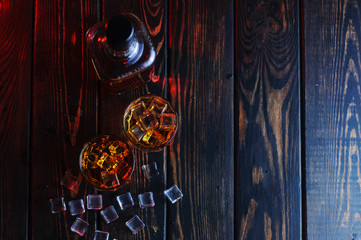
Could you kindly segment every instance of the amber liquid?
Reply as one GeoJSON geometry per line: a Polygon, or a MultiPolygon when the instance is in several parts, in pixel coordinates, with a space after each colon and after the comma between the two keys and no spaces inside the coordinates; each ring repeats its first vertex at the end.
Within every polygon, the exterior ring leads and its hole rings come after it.
{"type": "Polygon", "coordinates": [[[129,140],[137,147],[145,151],[159,151],[169,144],[176,132],[178,123],[177,115],[169,103],[161,97],[151,95],[139,98],[130,104],[127,109],[124,116],[124,130],[129,140]]]}
{"type": "Polygon", "coordinates": [[[95,187],[100,190],[116,190],[120,185],[128,180],[134,168],[134,159],[132,151],[126,143],[116,136],[107,135],[94,138],[93,140],[86,144],[81,153],[80,158],[80,164],[81,170],[85,178],[95,187]]]}

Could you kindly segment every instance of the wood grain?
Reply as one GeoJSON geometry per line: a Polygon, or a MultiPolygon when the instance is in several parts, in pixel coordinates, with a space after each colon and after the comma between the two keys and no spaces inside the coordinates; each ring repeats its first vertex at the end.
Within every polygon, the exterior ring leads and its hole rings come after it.
{"type": "MultiPolygon", "coordinates": [[[[77,195],[59,185],[66,169],[79,176],[78,157],[83,144],[97,134],[123,135],[121,124],[124,109],[132,100],[149,92],[168,98],[179,115],[179,130],[171,146],[159,153],[144,153],[135,149],[136,167],[130,182],[116,192],[103,192],[104,206],[114,205],[120,217],[115,223],[105,224],[98,214],[88,211],[80,217],[91,223],[84,238],[93,239],[95,229],[110,231],[110,239],[221,239],[301,239],[300,115],[299,54],[298,16],[299,5],[295,0],[238,1],[192,0],[177,1],[173,0],[90,0],[26,1],[17,0],[0,2],[0,21],[3,25],[0,36],[0,93],[0,162],[0,239],[81,239],[69,229],[76,218],[67,213],[50,214],[49,199],[63,195],[67,201],[84,197],[95,190],[83,182],[77,195]],[[84,40],[86,30],[100,19],[104,19],[120,12],[132,12],[144,21],[156,48],[155,77],[147,86],[119,96],[110,95],[99,87],[84,40]],[[172,205],[164,198],[163,190],[177,183],[185,197],[172,205]],[[137,194],[147,191],[154,191],[156,204],[155,208],[139,209],[137,194]],[[128,191],[132,193],[136,206],[121,212],[114,197],[128,191]],[[136,235],[132,234],[124,223],[136,214],[145,222],[146,227],[136,235]],[[150,180],[145,179],[140,165],[156,162],[161,174],[150,180]]],[[[361,62],[359,46],[360,28],[360,6],[355,0],[315,2],[305,1],[305,58],[306,128],[301,131],[306,131],[307,235],[307,239],[357,239],[361,237],[361,187],[360,152],[361,126],[360,122],[361,88],[359,79],[361,62]]]]}
{"type": "MultiPolygon", "coordinates": [[[[30,239],[77,239],[78,235],[70,231],[70,227],[77,217],[70,216],[69,212],[62,214],[51,214],[49,210],[49,198],[64,196],[66,201],[81,198],[85,200],[86,194],[94,192],[93,188],[89,187],[82,183],[79,193],[75,194],[60,186],[60,182],[66,170],[70,170],[73,175],[79,176],[79,155],[83,144],[96,134],[96,92],[97,87],[95,74],[90,63],[85,44],[85,34],[87,29],[97,21],[97,0],[70,1],[65,0],[57,1],[35,1],[34,31],[33,94],[32,133],[32,163],[31,184],[32,226],[30,233],[30,239]]],[[[81,217],[90,223],[86,237],[92,238],[95,228],[94,213],[87,212],[81,217]]]]}
{"type": "MultiPolygon", "coordinates": [[[[120,215],[120,219],[113,223],[106,225],[102,220],[98,226],[110,232],[110,238],[116,237],[120,239],[146,239],[159,240],[165,238],[165,199],[163,193],[165,188],[166,170],[165,151],[149,153],[144,153],[138,150],[134,149],[135,157],[135,168],[129,183],[114,193],[106,193],[104,196],[108,204],[114,204],[120,215]],[[136,205],[133,207],[122,212],[115,200],[116,196],[129,191],[132,195],[136,205]],[[153,192],[156,204],[154,208],[139,209],[138,194],[149,191],[153,192]],[[124,223],[135,215],[138,215],[145,224],[145,228],[134,236],[124,223]],[[149,180],[145,178],[141,168],[142,164],[147,164],[155,161],[161,174],[149,180]]],[[[166,1],[160,0],[148,0],[126,1],[121,2],[109,0],[104,0],[103,5],[103,18],[105,19],[121,12],[131,12],[141,19],[149,32],[157,54],[155,62],[155,78],[145,86],[119,96],[110,95],[102,90],[100,105],[100,133],[111,133],[117,135],[123,135],[122,120],[125,109],[132,100],[144,95],[148,92],[166,97],[167,91],[163,88],[166,84],[165,73],[165,7],[166,1]]]]}
{"type": "Polygon", "coordinates": [[[301,239],[301,207],[300,144],[299,127],[300,123],[299,94],[299,64],[298,9],[297,1],[289,0],[272,0],[268,1],[236,1],[236,8],[236,103],[235,110],[237,131],[235,140],[237,148],[236,155],[237,160],[236,169],[237,173],[236,180],[236,239],[301,239]]]}
{"type": "Polygon", "coordinates": [[[0,179],[0,239],[26,239],[28,222],[28,203],[29,157],[28,153],[29,147],[29,117],[30,107],[29,103],[30,95],[31,71],[32,23],[32,1],[11,0],[0,2],[0,21],[1,25],[0,36],[0,134],[0,179]]]}
{"type": "Polygon", "coordinates": [[[306,135],[307,207],[307,227],[308,239],[361,239],[361,205],[360,201],[361,193],[360,156],[361,138],[360,117],[361,101],[360,80],[361,66],[360,49],[361,35],[360,26],[361,20],[360,3],[356,1],[325,1],[317,2],[305,1],[304,15],[305,21],[305,85],[306,135]]]}
{"type": "Polygon", "coordinates": [[[169,49],[168,53],[169,85],[169,95],[172,103],[179,115],[179,130],[172,145],[169,150],[168,159],[168,173],[167,187],[177,184],[185,196],[175,204],[168,204],[167,211],[167,239],[230,239],[234,239],[234,154],[233,75],[233,1],[176,1],[170,0],[169,5],[169,49]]]}

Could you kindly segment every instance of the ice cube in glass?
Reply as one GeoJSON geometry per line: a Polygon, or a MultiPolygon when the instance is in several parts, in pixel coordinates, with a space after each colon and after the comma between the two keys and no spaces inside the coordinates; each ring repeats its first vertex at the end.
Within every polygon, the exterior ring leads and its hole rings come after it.
{"type": "Polygon", "coordinates": [[[129,134],[138,141],[140,141],[145,134],[145,131],[140,127],[141,126],[137,124],[135,125],[129,130],[129,134]]]}
{"type": "Polygon", "coordinates": [[[165,111],[167,107],[167,103],[160,98],[153,98],[152,102],[151,103],[148,108],[148,111],[151,112],[155,113],[158,117],[160,117],[164,111],[165,111]]]}
{"type": "Polygon", "coordinates": [[[141,117],[139,121],[142,127],[142,129],[146,130],[146,131],[154,129],[158,127],[159,123],[155,114],[152,112],[142,116],[141,117]]]}
{"type": "Polygon", "coordinates": [[[68,203],[70,213],[72,216],[84,213],[85,211],[83,199],[76,199],[78,200],[73,200],[68,203]]]}
{"type": "Polygon", "coordinates": [[[159,171],[158,171],[156,162],[153,162],[147,165],[143,165],[142,167],[142,170],[146,178],[148,179],[153,177],[159,175],[159,171]]]}
{"type": "Polygon", "coordinates": [[[134,206],[134,202],[132,197],[130,193],[131,192],[127,192],[127,193],[117,196],[116,198],[121,209],[122,210],[124,210],[132,206],[134,206]]]}
{"type": "Polygon", "coordinates": [[[109,238],[109,233],[104,231],[96,230],[95,233],[94,239],[92,240],[108,240],[109,238]]]}
{"type": "Polygon", "coordinates": [[[59,197],[59,198],[50,199],[50,205],[52,214],[53,213],[58,213],[62,211],[66,211],[66,205],[63,197],[59,197]]]}
{"type": "Polygon", "coordinates": [[[160,122],[160,129],[167,129],[176,128],[176,115],[171,113],[165,113],[161,115],[160,122]]]}
{"type": "Polygon", "coordinates": [[[182,193],[177,186],[178,185],[173,185],[172,187],[164,191],[164,193],[165,195],[172,204],[179,200],[179,199],[183,197],[183,194],[182,193]]]}
{"type": "Polygon", "coordinates": [[[154,207],[155,205],[155,204],[153,196],[153,192],[145,192],[147,193],[139,194],[138,196],[140,209],[141,208],[154,207]]]}
{"type": "Polygon", "coordinates": [[[131,113],[133,118],[138,121],[139,120],[141,116],[145,115],[147,112],[147,110],[143,101],[140,101],[140,102],[130,108],[131,113]]]}
{"type": "Polygon", "coordinates": [[[164,141],[164,137],[157,131],[149,130],[151,131],[147,131],[147,132],[142,139],[143,143],[147,145],[157,145],[159,142],[164,141]]]}
{"type": "Polygon", "coordinates": [[[88,195],[87,198],[87,209],[98,210],[102,209],[102,195],[98,194],[100,195],[88,195]]]}
{"type": "Polygon", "coordinates": [[[76,221],[72,224],[71,228],[71,232],[72,231],[78,234],[78,235],[83,236],[86,231],[89,224],[89,223],[85,221],[78,217],[77,217],[76,221]]]}
{"type": "Polygon", "coordinates": [[[106,223],[109,224],[110,222],[114,221],[119,218],[119,217],[113,205],[110,205],[110,206],[102,210],[100,213],[106,223]]]}
{"type": "Polygon", "coordinates": [[[61,185],[65,187],[71,191],[75,192],[76,193],[78,192],[79,186],[81,182],[82,181],[78,178],[74,176],[68,171],[66,171],[66,172],[63,178],[62,177],[61,185]]]}
{"type": "Polygon", "coordinates": [[[135,234],[139,231],[145,227],[145,225],[137,215],[135,215],[135,216],[126,222],[126,226],[131,230],[133,234],[135,234]]]}

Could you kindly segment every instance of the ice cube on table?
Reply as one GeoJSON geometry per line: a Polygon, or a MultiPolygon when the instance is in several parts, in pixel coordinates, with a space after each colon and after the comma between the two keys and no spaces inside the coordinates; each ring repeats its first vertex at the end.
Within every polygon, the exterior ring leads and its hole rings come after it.
{"type": "Polygon", "coordinates": [[[78,200],[73,200],[68,202],[69,209],[70,213],[72,216],[84,213],[85,211],[83,199],[76,199],[78,200]]]}
{"type": "Polygon", "coordinates": [[[114,221],[119,218],[119,217],[113,205],[110,205],[110,206],[102,210],[100,213],[106,223],[109,224],[110,222],[114,221]]]}
{"type": "Polygon", "coordinates": [[[146,132],[142,129],[140,125],[137,124],[135,125],[128,131],[130,135],[138,141],[140,141],[145,134],[146,132]]]}
{"type": "Polygon", "coordinates": [[[160,129],[168,129],[175,128],[176,126],[176,115],[171,113],[165,113],[161,115],[160,122],[160,129]]]}
{"type": "Polygon", "coordinates": [[[158,127],[159,123],[155,114],[153,113],[148,113],[148,114],[141,116],[140,120],[139,121],[142,127],[142,129],[146,130],[146,131],[154,129],[158,127]]]}
{"type": "Polygon", "coordinates": [[[94,239],[92,240],[108,240],[109,238],[109,233],[104,231],[96,230],[95,233],[94,239]]]}
{"type": "Polygon", "coordinates": [[[172,204],[179,200],[179,199],[183,197],[183,194],[182,193],[177,186],[178,185],[173,185],[172,187],[164,191],[164,193],[165,195],[172,204]]]}
{"type": "Polygon", "coordinates": [[[142,170],[146,178],[149,179],[155,176],[159,175],[159,171],[158,171],[156,162],[153,162],[147,165],[143,165],[142,167],[142,170]]]}
{"type": "Polygon", "coordinates": [[[153,112],[159,117],[161,116],[164,111],[165,111],[167,107],[167,103],[158,98],[154,98],[148,108],[148,111],[153,112]]]}
{"type": "Polygon", "coordinates": [[[126,226],[131,230],[133,234],[135,234],[139,231],[145,227],[145,225],[137,215],[135,215],[135,216],[126,222],[126,226]]]}
{"type": "Polygon", "coordinates": [[[71,191],[78,193],[78,191],[81,181],[80,179],[74,176],[68,171],[67,170],[64,176],[61,181],[61,185],[65,187],[71,191]]]}
{"type": "Polygon", "coordinates": [[[121,209],[122,210],[124,210],[132,206],[134,206],[134,202],[132,197],[130,193],[131,192],[127,192],[127,193],[117,196],[116,198],[121,209]]]}
{"type": "Polygon", "coordinates": [[[131,113],[133,118],[138,121],[139,120],[141,116],[145,115],[147,112],[147,110],[143,101],[140,102],[130,108],[131,113]]]}
{"type": "Polygon", "coordinates": [[[72,225],[70,229],[74,232],[81,236],[83,236],[87,229],[89,225],[89,223],[85,221],[78,217],[77,218],[73,224],[72,225]]]}
{"type": "Polygon", "coordinates": [[[145,192],[147,193],[143,193],[138,195],[140,209],[141,208],[154,207],[155,205],[154,199],[153,196],[153,192],[145,192]]]}
{"type": "Polygon", "coordinates": [[[59,197],[59,198],[50,199],[50,205],[52,214],[53,213],[58,213],[62,211],[66,211],[66,205],[63,197],[59,197]]]}
{"type": "Polygon", "coordinates": [[[87,198],[87,209],[98,210],[102,209],[102,195],[88,195],[87,198]]]}

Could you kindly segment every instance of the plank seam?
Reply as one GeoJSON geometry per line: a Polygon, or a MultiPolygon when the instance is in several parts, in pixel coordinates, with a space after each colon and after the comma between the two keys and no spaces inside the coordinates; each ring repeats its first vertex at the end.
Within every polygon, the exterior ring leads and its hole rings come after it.
{"type": "Polygon", "coordinates": [[[305,110],[305,68],[304,70],[305,63],[304,34],[304,1],[302,0],[298,3],[299,5],[299,14],[298,18],[299,22],[298,27],[299,35],[299,81],[300,109],[300,134],[299,132],[300,140],[300,155],[301,167],[300,171],[301,183],[301,214],[300,212],[301,220],[301,239],[307,240],[307,204],[306,173],[306,156],[305,143],[306,139],[305,132],[301,130],[305,128],[305,119],[306,115],[305,110]]]}
{"type": "MultiPolygon", "coordinates": [[[[167,92],[168,84],[168,32],[169,34],[168,27],[168,0],[165,0],[165,7],[164,12],[165,16],[164,21],[164,32],[165,30],[164,37],[164,59],[165,57],[164,64],[164,86],[162,90],[164,95],[165,99],[167,99],[168,91],[167,92]]],[[[170,152],[166,150],[170,147],[166,147],[164,151],[163,159],[164,163],[163,175],[164,185],[163,189],[167,189],[167,177],[168,169],[167,165],[168,157],[168,152],[170,152]]],[[[168,204],[167,201],[164,201],[163,206],[164,211],[163,234],[163,239],[166,240],[167,236],[168,229],[167,228],[167,218],[168,220],[167,212],[168,214],[167,208],[168,204]]]]}
{"type": "Polygon", "coordinates": [[[33,124],[33,95],[34,79],[33,81],[34,75],[35,53],[35,39],[36,33],[35,35],[36,28],[35,30],[36,14],[36,0],[32,2],[32,20],[31,41],[31,56],[32,62],[30,68],[30,87],[29,91],[28,110],[29,108],[28,117],[28,130],[27,134],[28,134],[27,158],[28,162],[28,179],[27,194],[28,198],[27,205],[27,212],[26,235],[26,240],[32,240],[32,234],[31,236],[32,228],[32,216],[31,218],[33,212],[32,201],[33,196],[32,191],[32,187],[33,183],[32,178],[32,167],[33,169],[32,160],[32,147],[31,149],[32,144],[33,124]]]}
{"type": "Polygon", "coordinates": [[[236,75],[236,70],[238,58],[234,56],[237,51],[237,33],[236,35],[238,24],[237,17],[238,1],[233,1],[234,16],[233,35],[233,50],[234,48],[233,55],[233,79],[234,85],[233,83],[234,95],[234,239],[237,239],[237,229],[239,216],[238,197],[238,193],[237,188],[239,179],[238,176],[238,170],[239,166],[238,162],[239,156],[238,157],[239,149],[239,131],[235,131],[239,128],[239,111],[238,103],[239,105],[238,89],[238,85],[234,79],[238,79],[236,75]]]}
{"type": "MultiPolygon", "coordinates": [[[[100,83],[101,82],[97,81],[96,88],[96,122],[95,131],[96,135],[99,135],[100,131],[100,110],[101,88],[100,83]]],[[[103,17],[103,11],[104,1],[102,0],[97,0],[97,22],[98,22],[102,21],[103,17]]],[[[94,214],[95,229],[98,229],[99,224],[100,226],[100,220],[99,213],[97,210],[94,214]]],[[[94,194],[98,194],[98,190],[94,189],[94,194]]]]}

